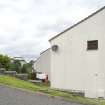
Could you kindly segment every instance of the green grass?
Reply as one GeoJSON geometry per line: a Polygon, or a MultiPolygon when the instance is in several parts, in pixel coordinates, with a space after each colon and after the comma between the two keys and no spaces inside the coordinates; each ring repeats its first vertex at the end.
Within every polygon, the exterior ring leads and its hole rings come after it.
{"type": "Polygon", "coordinates": [[[34,92],[40,92],[48,94],[46,95],[55,96],[62,97],[66,99],[74,102],[81,103],[87,105],[105,105],[105,100],[97,99],[91,99],[78,96],[75,95],[75,96],[71,93],[59,91],[58,90],[50,89],[50,87],[42,84],[35,84],[28,82],[17,79],[13,77],[5,76],[0,76],[0,84],[7,85],[13,87],[22,89],[26,89],[34,92]]]}
{"type": "Polygon", "coordinates": [[[32,84],[32,83],[20,80],[13,77],[5,76],[0,76],[0,84],[6,85],[19,88],[26,89],[34,91],[37,91],[41,88],[39,86],[35,85],[32,84]]]}

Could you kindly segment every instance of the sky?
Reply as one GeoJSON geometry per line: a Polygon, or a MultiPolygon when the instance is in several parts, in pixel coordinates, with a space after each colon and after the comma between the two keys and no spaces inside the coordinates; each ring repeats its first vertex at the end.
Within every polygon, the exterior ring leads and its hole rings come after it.
{"type": "Polygon", "coordinates": [[[8,55],[12,57],[22,57],[28,61],[30,60],[34,60],[41,54],[39,53],[50,47],[50,42],[49,44],[48,40],[64,30],[72,25],[76,23],[82,19],[86,17],[97,10],[103,6],[105,6],[105,0],[0,0],[0,47],[0,54],[4,54],[8,55]]]}

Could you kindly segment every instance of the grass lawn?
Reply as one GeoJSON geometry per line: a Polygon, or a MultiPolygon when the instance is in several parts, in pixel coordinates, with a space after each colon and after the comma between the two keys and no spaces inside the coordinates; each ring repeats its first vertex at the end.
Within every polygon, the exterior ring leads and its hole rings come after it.
{"type": "Polygon", "coordinates": [[[35,84],[28,82],[17,79],[13,77],[5,76],[0,76],[0,84],[3,85],[1,84],[6,85],[13,87],[14,87],[22,89],[26,89],[31,91],[38,92],[46,93],[47,95],[54,96],[62,97],[68,100],[75,102],[81,103],[87,105],[105,105],[105,100],[97,99],[93,99],[85,98],[78,96],[74,96],[73,94],[65,92],[57,91],[59,90],[50,89],[50,87],[43,85],[35,84]]]}

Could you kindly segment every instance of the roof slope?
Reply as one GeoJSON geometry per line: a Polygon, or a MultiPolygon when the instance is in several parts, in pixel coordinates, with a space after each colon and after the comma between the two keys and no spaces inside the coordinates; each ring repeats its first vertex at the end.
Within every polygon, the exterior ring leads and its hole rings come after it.
{"type": "Polygon", "coordinates": [[[49,48],[45,50],[40,53],[40,55],[41,55],[47,51],[51,49],[49,48]]]}
{"type": "Polygon", "coordinates": [[[63,31],[55,36],[48,41],[51,41],[56,38],[58,37],[67,31],[75,27],[88,19],[95,15],[101,11],[105,9],[105,6],[104,6],[98,10],[87,17],[77,23],[63,31]]]}

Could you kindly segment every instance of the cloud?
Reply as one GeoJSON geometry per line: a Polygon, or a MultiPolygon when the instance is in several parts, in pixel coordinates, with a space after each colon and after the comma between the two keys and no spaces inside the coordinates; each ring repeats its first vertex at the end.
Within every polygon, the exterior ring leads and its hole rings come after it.
{"type": "Polygon", "coordinates": [[[0,47],[1,53],[10,55],[11,56],[21,56],[28,60],[32,59],[36,59],[43,50],[45,50],[50,47],[50,45],[48,41],[49,39],[70,26],[82,19],[101,7],[105,5],[105,1],[103,0],[72,0],[74,1],[68,0],[0,0],[0,39],[1,39],[0,43],[0,47]]]}

